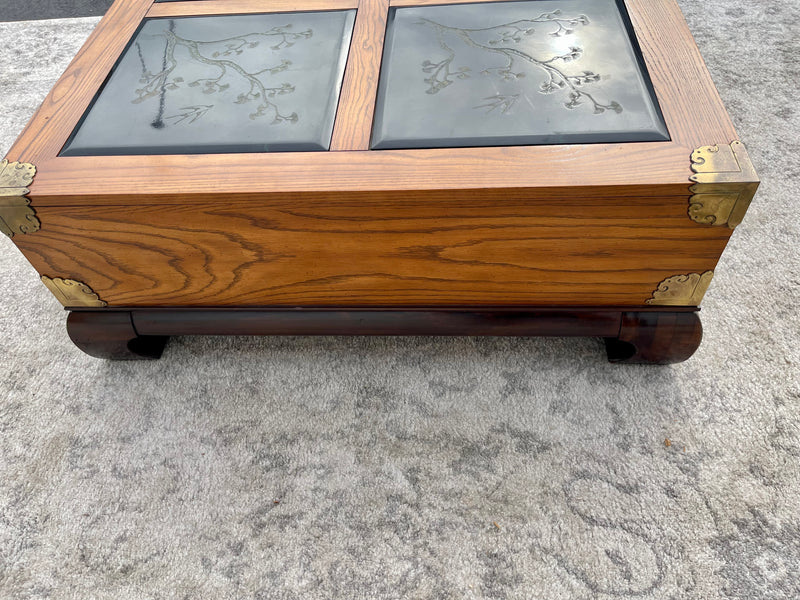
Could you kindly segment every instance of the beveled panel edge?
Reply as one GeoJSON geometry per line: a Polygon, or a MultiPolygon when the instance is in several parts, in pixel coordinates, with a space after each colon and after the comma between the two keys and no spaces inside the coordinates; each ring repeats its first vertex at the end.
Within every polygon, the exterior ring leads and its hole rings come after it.
{"type": "Polygon", "coordinates": [[[646,305],[667,306],[698,306],[710,286],[714,273],[713,269],[702,273],[692,273],[672,276],[661,282],[653,293],[652,298],[646,301],[646,305]]]}
{"type": "Polygon", "coordinates": [[[42,274],[41,280],[46,287],[53,293],[63,306],[68,307],[104,308],[109,304],[101,299],[87,284],[76,280],[60,278],[51,278],[42,274]]]}
{"type": "Polygon", "coordinates": [[[41,225],[35,211],[30,205],[30,200],[27,196],[30,191],[28,187],[32,182],[37,169],[33,164],[3,159],[0,163],[0,231],[11,239],[16,234],[28,234],[39,230],[41,225]]]}
{"type": "Polygon", "coordinates": [[[159,3],[154,3],[144,18],[158,18],[175,17],[272,13],[326,11],[358,8],[359,0],[270,0],[268,4],[261,0],[203,0],[202,2],[194,1],[159,3]]]}
{"type": "Polygon", "coordinates": [[[696,223],[713,226],[726,226],[732,230],[740,224],[757,191],[759,180],[744,144],[738,140],[729,144],[706,146],[696,149],[691,156],[693,174],[689,179],[696,183],[689,188],[693,194],[689,201],[688,215],[696,223]]]}

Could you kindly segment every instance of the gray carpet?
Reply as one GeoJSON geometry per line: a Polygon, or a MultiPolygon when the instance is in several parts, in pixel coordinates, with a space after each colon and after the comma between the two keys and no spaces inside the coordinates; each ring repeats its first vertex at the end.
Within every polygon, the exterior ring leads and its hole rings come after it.
{"type": "MultiPolygon", "coordinates": [[[[64,329],[64,313],[8,239],[0,235],[0,598],[226,599],[499,598],[557,600],[636,598],[648,600],[797,599],[800,595],[800,273],[799,109],[797,101],[800,5],[782,0],[681,0],[691,27],[764,183],[743,225],[737,229],[704,303],[705,342],[691,361],[672,367],[615,367],[604,363],[601,340],[435,338],[179,338],[171,341],[160,363],[111,363],[88,358],[70,344],[64,329]]],[[[9,146],[97,19],[0,23],[0,156],[9,146]]]]}

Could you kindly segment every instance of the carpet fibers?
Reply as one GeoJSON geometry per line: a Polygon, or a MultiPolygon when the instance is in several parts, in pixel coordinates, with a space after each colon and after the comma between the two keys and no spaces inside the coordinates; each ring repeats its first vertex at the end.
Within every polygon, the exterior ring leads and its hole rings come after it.
{"type": "MultiPolygon", "coordinates": [[[[743,223],[735,232],[704,303],[705,341],[691,361],[671,367],[616,367],[605,363],[600,339],[201,337],[172,339],[160,362],[114,363],[89,358],[70,344],[64,329],[64,313],[8,238],[0,241],[0,598],[29,599],[470,599],[796,600],[800,595],[800,256],[800,212],[799,3],[780,0],[680,0],[687,19],[764,184],[743,223]]],[[[5,152],[93,27],[97,18],[0,23],[0,155],[5,152]]]]}

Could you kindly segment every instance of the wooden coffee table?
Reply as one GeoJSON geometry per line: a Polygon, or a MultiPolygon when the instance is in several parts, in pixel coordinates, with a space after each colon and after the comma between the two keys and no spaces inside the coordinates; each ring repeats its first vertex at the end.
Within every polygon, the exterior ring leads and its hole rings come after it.
{"type": "Polygon", "coordinates": [[[759,182],[674,0],[544,0],[462,4],[440,0],[208,0],[187,1],[116,0],[0,165],[0,224],[68,310],[68,333],[90,355],[115,359],[158,358],[168,336],[197,334],[570,335],[605,337],[611,361],[667,363],[688,359],[703,336],[697,311],[722,252],[755,193],[759,182]]]}

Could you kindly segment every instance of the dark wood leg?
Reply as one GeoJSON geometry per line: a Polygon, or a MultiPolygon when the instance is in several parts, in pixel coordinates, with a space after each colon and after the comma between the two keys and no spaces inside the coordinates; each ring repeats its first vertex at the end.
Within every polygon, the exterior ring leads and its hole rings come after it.
{"type": "Polygon", "coordinates": [[[118,360],[159,359],[169,337],[166,336],[139,335],[133,325],[131,312],[93,312],[86,312],[71,312],[67,319],[67,330],[70,337],[77,347],[93,357],[118,360]]]}
{"type": "Polygon", "coordinates": [[[702,338],[702,327],[698,314],[694,312],[623,312],[619,336],[605,339],[608,358],[612,363],[671,364],[681,362],[691,357],[700,345],[702,338]]]}

